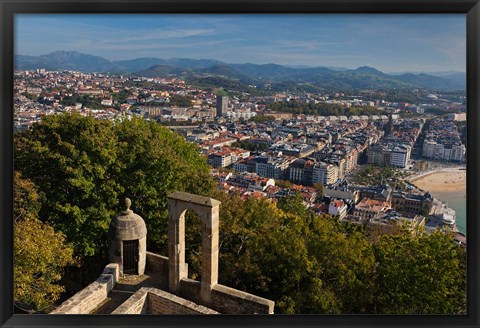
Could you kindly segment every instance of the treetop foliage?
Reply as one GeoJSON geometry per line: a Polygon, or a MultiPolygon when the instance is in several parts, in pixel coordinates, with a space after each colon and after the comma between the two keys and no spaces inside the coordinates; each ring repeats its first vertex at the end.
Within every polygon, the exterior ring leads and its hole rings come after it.
{"type": "Polygon", "coordinates": [[[417,236],[407,229],[398,226],[386,229],[379,235],[375,226],[365,228],[357,225],[346,225],[327,215],[315,215],[303,205],[299,197],[284,197],[276,204],[268,200],[251,198],[243,201],[237,196],[219,192],[214,197],[222,201],[220,212],[220,262],[219,277],[220,283],[247,291],[276,301],[276,313],[325,313],[329,314],[388,313],[414,314],[421,313],[461,313],[466,303],[466,265],[465,249],[454,243],[452,235],[444,232],[436,232],[431,235],[419,232],[417,236]]]}
{"type": "Polygon", "coordinates": [[[186,96],[176,95],[172,95],[169,99],[169,106],[186,107],[191,107],[193,104],[191,98],[186,96]]]}
{"type": "Polygon", "coordinates": [[[174,190],[179,190],[202,194],[209,193],[213,185],[206,162],[200,155],[195,145],[188,143],[181,137],[156,123],[138,119],[112,122],[73,114],[47,116],[30,130],[15,136],[15,157],[17,168],[26,177],[36,184],[45,201],[39,214],[40,218],[65,234],[73,245],[76,254],[83,258],[100,255],[107,249],[107,233],[110,221],[121,209],[122,200],[126,197],[132,198],[132,209],[145,219],[149,233],[149,250],[160,251],[166,245],[167,195],[174,190]]]}
{"type": "Polygon", "coordinates": [[[336,104],[323,103],[312,104],[294,100],[289,101],[275,102],[268,105],[268,108],[275,111],[299,114],[329,116],[338,116],[342,115],[346,116],[359,115],[380,115],[384,112],[370,106],[354,107],[348,107],[336,104]]]}
{"type": "Polygon", "coordinates": [[[14,297],[16,306],[30,312],[40,311],[48,312],[64,290],[63,286],[59,284],[65,266],[74,264],[73,251],[66,242],[64,234],[57,232],[50,226],[38,220],[38,212],[41,206],[40,197],[31,181],[23,179],[17,171],[14,178],[14,297]]]}

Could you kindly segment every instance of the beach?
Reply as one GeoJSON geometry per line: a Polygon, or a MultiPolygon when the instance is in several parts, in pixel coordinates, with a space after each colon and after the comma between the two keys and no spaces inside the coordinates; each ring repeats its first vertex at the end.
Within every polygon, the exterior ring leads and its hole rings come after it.
{"type": "Polygon", "coordinates": [[[448,204],[448,206],[456,211],[456,223],[459,231],[466,233],[466,171],[455,168],[451,168],[447,169],[443,169],[415,178],[411,180],[412,184],[423,190],[428,191],[436,198],[448,204]]]}
{"type": "Polygon", "coordinates": [[[466,170],[460,170],[457,168],[446,168],[431,173],[411,180],[412,183],[419,188],[432,193],[432,194],[437,193],[466,192],[466,170]]]}

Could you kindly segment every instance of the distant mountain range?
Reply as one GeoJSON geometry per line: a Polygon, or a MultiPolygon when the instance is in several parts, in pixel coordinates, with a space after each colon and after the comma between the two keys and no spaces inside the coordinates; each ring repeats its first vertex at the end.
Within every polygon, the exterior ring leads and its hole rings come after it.
{"type": "Polygon", "coordinates": [[[15,68],[24,70],[43,68],[50,70],[74,70],[86,72],[105,72],[131,74],[135,76],[156,77],[162,77],[175,75],[192,76],[202,76],[215,75],[235,80],[244,84],[256,84],[293,82],[298,83],[313,83],[323,88],[348,89],[363,89],[410,88],[414,87],[435,90],[466,90],[466,74],[459,72],[417,73],[393,73],[387,74],[371,67],[365,66],[354,69],[326,67],[286,66],[274,64],[229,64],[217,60],[207,59],[174,58],[170,59],[150,58],[141,58],[119,61],[111,61],[102,57],[71,51],[56,51],[45,55],[35,56],[15,55],[15,68]]]}

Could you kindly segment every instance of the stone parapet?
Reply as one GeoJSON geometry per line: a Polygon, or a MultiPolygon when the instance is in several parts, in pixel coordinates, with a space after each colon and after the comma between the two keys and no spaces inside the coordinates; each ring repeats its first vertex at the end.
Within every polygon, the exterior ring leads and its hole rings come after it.
{"type": "Polygon", "coordinates": [[[113,287],[118,280],[119,274],[119,266],[115,263],[110,263],[105,268],[97,280],[86,287],[64,302],[50,314],[89,314],[96,308],[106,299],[108,294],[113,288],[113,287]]]}
{"type": "Polygon", "coordinates": [[[275,302],[270,300],[235,289],[218,284],[213,287],[211,297],[212,300],[211,307],[224,314],[274,314],[274,306],[275,302]]]}
{"type": "Polygon", "coordinates": [[[146,252],[146,270],[151,273],[155,274],[155,275],[160,277],[162,281],[168,281],[169,273],[169,261],[168,257],[160,255],[150,252],[146,252]]]}
{"type": "Polygon", "coordinates": [[[275,302],[243,291],[232,288],[219,284],[213,286],[211,294],[211,300],[208,302],[203,301],[200,294],[201,287],[201,283],[195,280],[185,278],[180,281],[178,293],[179,292],[180,296],[206,306],[224,314],[273,314],[275,302]]]}
{"type": "Polygon", "coordinates": [[[147,298],[148,292],[146,288],[142,288],[136,292],[130,297],[122,304],[110,314],[147,314],[147,298]]]}
{"type": "Polygon", "coordinates": [[[148,288],[144,287],[139,290],[113,312],[111,314],[220,314],[217,312],[208,308],[159,289],[153,288],[148,288]]]}

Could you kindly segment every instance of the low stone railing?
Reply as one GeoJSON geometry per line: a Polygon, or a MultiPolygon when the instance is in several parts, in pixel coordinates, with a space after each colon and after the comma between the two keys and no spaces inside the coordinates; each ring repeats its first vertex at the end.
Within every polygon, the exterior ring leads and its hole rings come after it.
{"type": "Polygon", "coordinates": [[[99,306],[107,297],[109,292],[111,291],[118,280],[119,276],[119,265],[114,263],[110,263],[105,268],[97,280],[86,287],[64,302],[50,314],[88,314],[99,306]]]}
{"type": "Polygon", "coordinates": [[[111,313],[114,314],[219,314],[218,312],[172,294],[159,289],[143,287],[134,294],[126,301],[111,313]]]}

